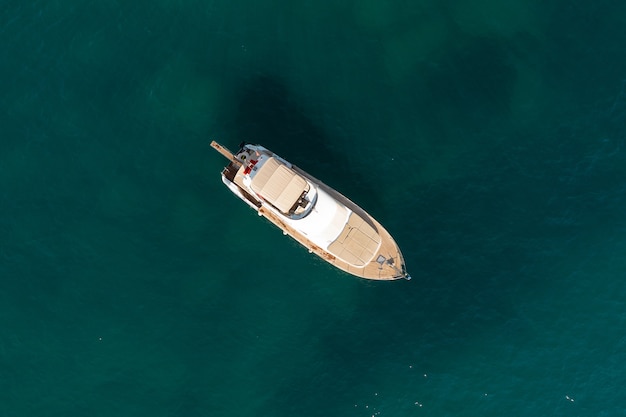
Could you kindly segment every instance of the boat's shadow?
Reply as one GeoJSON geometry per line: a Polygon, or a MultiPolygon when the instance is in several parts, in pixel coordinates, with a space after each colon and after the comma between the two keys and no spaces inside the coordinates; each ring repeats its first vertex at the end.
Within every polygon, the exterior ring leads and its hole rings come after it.
{"type": "Polygon", "coordinates": [[[322,117],[315,117],[305,99],[300,98],[297,93],[290,90],[280,79],[267,75],[259,75],[244,85],[238,95],[236,108],[230,118],[233,122],[231,129],[239,140],[262,144],[339,191],[350,196],[358,204],[384,223],[385,209],[382,199],[378,197],[374,188],[368,180],[366,172],[362,172],[361,167],[351,166],[348,158],[341,153],[342,146],[333,146],[344,138],[329,135],[323,125],[317,122],[322,117]]]}

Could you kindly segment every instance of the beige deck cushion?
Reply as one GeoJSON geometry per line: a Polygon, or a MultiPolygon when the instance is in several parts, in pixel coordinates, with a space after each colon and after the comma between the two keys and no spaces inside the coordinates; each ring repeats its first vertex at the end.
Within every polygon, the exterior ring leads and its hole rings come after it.
{"type": "Polygon", "coordinates": [[[266,161],[252,179],[252,189],[284,213],[288,213],[303,193],[308,190],[308,185],[305,179],[289,168],[272,157],[266,161]]]}
{"type": "Polygon", "coordinates": [[[352,212],[344,228],[336,240],[328,246],[329,252],[351,264],[357,266],[362,266],[370,262],[378,249],[380,245],[381,241],[380,235],[366,222],[361,217],[352,212]]]}

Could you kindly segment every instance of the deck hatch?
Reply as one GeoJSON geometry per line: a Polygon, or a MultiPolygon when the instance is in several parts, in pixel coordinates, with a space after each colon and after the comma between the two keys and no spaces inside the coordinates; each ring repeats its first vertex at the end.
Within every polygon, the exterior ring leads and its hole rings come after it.
{"type": "Polygon", "coordinates": [[[328,246],[328,251],[343,259],[347,262],[356,266],[362,266],[370,262],[380,245],[381,239],[378,233],[366,222],[361,217],[352,212],[344,228],[335,241],[328,246]]]}

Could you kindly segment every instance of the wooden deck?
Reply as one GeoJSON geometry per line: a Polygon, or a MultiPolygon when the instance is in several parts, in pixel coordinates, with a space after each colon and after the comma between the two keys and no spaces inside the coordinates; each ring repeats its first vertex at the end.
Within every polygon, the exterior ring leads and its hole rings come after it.
{"type": "Polygon", "coordinates": [[[306,172],[296,166],[293,166],[294,170],[309,178],[321,188],[338,201],[343,204],[357,214],[377,232],[381,239],[381,243],[379,248],[371,261],[361,268],[353,266],[349,264],[344,265],[336,264],[334,265],[347,272],[364,278],[382,280],[392,280],[404,278],[410,278],[404,269],[405,263],[403,256],[397,244],[391,235],[381,224],[358,205],[333,188],[306,172]],[[386,260],[383,265],[376,261],[381,254],[386,260]]]}
{"type": "Polygon", "coordinates": [[[281,218],[268,209],[261,207],[257,212],[283,231],[283,233],[290,236],[305,247],[311,252],[338,268],[348,273],[364,278],[376,280],[391,280],[400,279],[405,277],[401,270],[403,263],[403,258],[393,238],[381,226],[378,232],[381,236],[381,245],[377,253],[371,261],[361,267],[350,264],[328,252],[316,245],[301,234],[283,222],[281,218]],[[394,264],[390,264],[385,261],[381,264],[376,261],[378,254],[382,255],[387,259],[392,259],[394,264]]]}

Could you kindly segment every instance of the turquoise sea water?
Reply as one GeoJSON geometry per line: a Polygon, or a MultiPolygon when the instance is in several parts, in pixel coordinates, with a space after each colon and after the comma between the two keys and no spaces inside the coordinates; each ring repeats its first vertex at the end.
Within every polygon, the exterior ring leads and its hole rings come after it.
{"type": "Polygon", "coordinates": [[[342,1],[26,1],[7,0],[0,8],[0,416],[626,416],[626,3],[606,1],[342,1]],[[289,240],[230,194],[218,177],[225,160],[207,146],[213,138],[234,149],[241,140],[262,143],[348,195],[383,223],[402,247],[413,280],[381,283],[360,280],[336,271],[289,240]]]}

